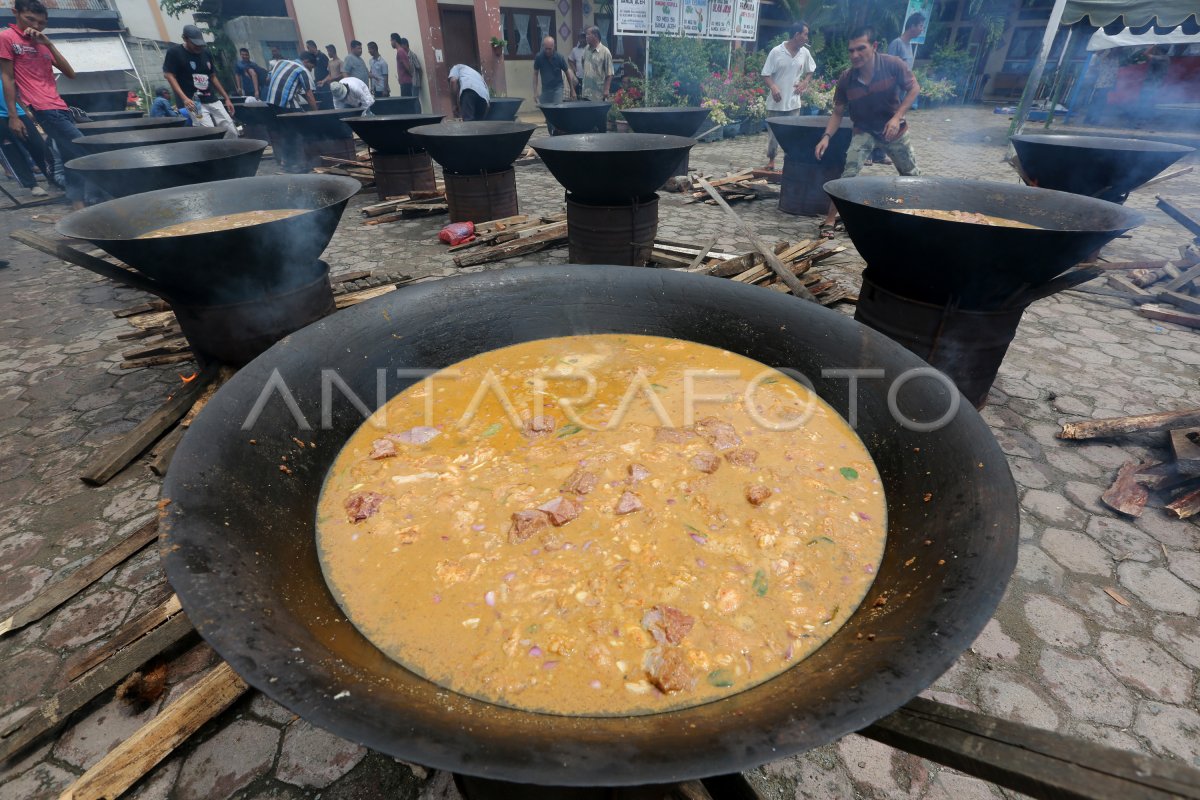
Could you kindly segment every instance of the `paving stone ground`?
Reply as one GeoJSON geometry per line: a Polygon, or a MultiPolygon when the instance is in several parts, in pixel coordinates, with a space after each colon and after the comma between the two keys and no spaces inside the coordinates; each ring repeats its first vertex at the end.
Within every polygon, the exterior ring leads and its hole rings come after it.
{"type": "MultiPolygon", "coordinates": [[[[1193,522],[1171,520],[1157,507],[1135,520],[1120,519],[1099,504],[1099,495],[1122,462],[1167,456],[1162,436],[1142,435],[1109,442],[1067,443],[1053,438],[1059,423],[1071,419],[1153,412],[1198,404],[1200,333],[1145,319],[1109,300],[1069,292],[1038,302],[1026,314],[983,413],[1008,457],[1021,493],[1021,541],[1018,567],[995,616],[978,640],[926,694],[935,699],[1079,737],[1200,767],[1200,717],[1195,676],[1200,663],[1200,528],[1193,522]],[[1117,591],[1130,605],[1119,605],[1104,589],[1117,591]]],[[[145,296],[11,243],[8,233],[23,228],[49,233],[63,206],[0,212],[0,257],[12,263],[0,271],[0,619],[151,517],[161,482],[139,461],[102,488],[87,487],[76,476],[90,455],[155,410],[192,366],[121,371],[119,334],[130,328],[111,313],[145,296]]],[[[183,745],[130,793],[134,798],[428,798],[457,796],[445,775],[410,767],[319,730],[253,692],[183,745]]],[[[122,625],[164,599],[170,591],[152,549],[110,572],[81,595],[34,625],[0,640],[0,727],[23,716],[65,685],[65,672],[122,625]]],[[[751,770],[753,780],[769,798],[987,798],[1011,795],[980,781],[852,735],[826,747],[751,770]]],[[[0,800],[54,798],[70,781],[196,680],[215,655],[199,643],[171,657],[168,697],[137,714],[107,694],[72,717],[57,735],[0,767],[0,800]]],[[[1007,120],[984,107],[914,111],[911,123],[920,166],[926,174],[1017,182],[1003,158],[1007,120]]],[[[442,217],[362,227],[357,209],[375,199],[365,194],[354,199],[325,256],[336,272],[376,268],[419,277],[458,274],[436,236],[442,217]]],[[[1168,258],[1188,239],[1182,229],[1156,209],[1152,192],[1133,194],[1127,205],[1146,214],[1146,223],[1104,250],[1112,260],[1168,258]]],[[[748,248],[718,209],[663,197],[660,235],[748,248]]],[[[762,165],[765,135],[698,145],[691,164],[710,173],[762,165]]],[[[763,239],[799,239],[815,234],[816,219],[784,216],[769,202],[737,207],[763,239]]],[[[540,164],[517,168],[522,212],[552,212],[562,208],[562,191],[540,164]]],[[[1200,172],[1158,187],[1184,205],[1200,209],[1200,172]]],[[[862,265],[852,249],[826,268],[854,286],[862,265]]],[[[565,261],[565,248],[489,268],[565,261]]]]}

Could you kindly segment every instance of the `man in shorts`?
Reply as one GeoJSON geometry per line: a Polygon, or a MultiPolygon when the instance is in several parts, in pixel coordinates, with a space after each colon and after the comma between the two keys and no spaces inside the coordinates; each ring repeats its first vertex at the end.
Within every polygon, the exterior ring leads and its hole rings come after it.
{"type": "MultiPolygon", "coordinates": [[[[853,134],[842,178],[858,176],[877,144],[890,157],[899,174],[907,176],[920,175],[909,137],[905,115],[919,95],[920,88],[911,71],[902,59],[876,52],[874,29],[864,26],[852,32],[848,45],[851,67],[842,74],[836,85],[833,111],[825,131],[815,149],[816,159],[822,160],[831,138],[838,129],[844,116],[848,113],[853,123],[853,134]]],[[[818,230],[823,238],[832,238],[835,230],[836,208],[832,203],[818,230]]]]}

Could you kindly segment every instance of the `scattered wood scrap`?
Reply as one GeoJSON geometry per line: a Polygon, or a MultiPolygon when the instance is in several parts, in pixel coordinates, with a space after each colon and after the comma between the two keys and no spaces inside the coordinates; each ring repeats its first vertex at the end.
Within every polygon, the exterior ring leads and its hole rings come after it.
{"type": "Polygon", "coordinates": [[[477,241],[497,241],[490,245],[484,243],[468,252],[454,257],[454,264],[460,268],[485,264],[531,253],[559,245],[567,241],[567,224],[564,217],[561,221],[543,222],[540,218],[535,225],[515,225],[477,241]]]}
{"type": "Polygon", "coordinates": [[[1200,514],[1200,426],[1200,408],[1186,410],[1099,420],[1087,420],[1064,424],[1058,435],[1061,439],[1084,440],[1136,433],[1168,432],[1174,460],[1169,462],[1127,463],[1121,467],[1113,483],[1100,497],[1103,503],[1121,514],[1138,517],[1152,498],[1151,491],[1163,494],[1168,498],[1162,508],[1181,519],[1200,514]]]}
{"type": "Polygon", "coordinates": [[[513,162],[513,166],[522,166],[536,163],[540,163],[541,160],[537,153],[532,147],[526,146],[519,157],[513,162]]]}
{"type": "Polygon", "coordinates": [[[715,178],[700,175],[682,176],[674,179],[675,190],[692,195],[684,203],[705,203],[709,205],[717,205],[716,200],[708,194],[701,181],[705,181],[714,188],[725,202],[750,201],[765,197],[778,197],[778,189],[771,185],[770,177],[757,177],[754,170],[745,170],[737,173],[715,178]]]}
{"type": "Polygon", "coordinates": [[[354,160],[350,160],[331,156],[321,156],[321,160],[330,166],[315,167],[312,171],[318,174],[328,174],[352,177],[360,181],[364,188],[375,186],[375,178],[372,161],[369,152],[364,151],[358,154],[354,160]]]}
{"type": "Polygon", "coordinates": [[[1140,516],[1149,498],[1149,490],[1136,480],[1139,470],[1152,465],[1147,463],[1128,462],[1121,467],[1113,484],[1100,496],[1105,505],[1123,514],[1134,517],[1140,516]]]}

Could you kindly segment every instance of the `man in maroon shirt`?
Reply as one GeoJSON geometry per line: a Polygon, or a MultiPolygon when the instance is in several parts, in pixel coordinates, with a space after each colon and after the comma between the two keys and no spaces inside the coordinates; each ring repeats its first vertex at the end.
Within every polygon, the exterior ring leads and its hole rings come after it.
{"type": "Polygon", "coordinates": [[[396,53],[397,77],[400,87],[400,96],[405,97],[416,96],[414,79],[415,73],[409,51],[409,41],[396,33],[391,33],[391,44],[396,53]]]}
{"type": "MultiPolygon", "coordinates": [[[[876,52],[874,28],[862,27],[853,32],[848,43],[851,66],[839,79],[835,88],[834,109],[825,131],[815,149],[816,159],[822,159],[832,136],[838,129],[844,115],[848,112],[853,123],[853,134],[842,177],[857,177],[876,145],[890,156],[899,174],[907,176],[920,175],[909,138],[905,115],[920,94],[920,87],[905,62],[900,58],[876,52]]],[[[831,202],[825,221],[818,227],[822,237],[831,238],[835,228],[836,208],[831,202]]]]}
{"type": "MultiPolygon", "coordinates": [[[[49,138],[54,142],[63,161],[86,155],[73,141],[82,135],[76,127],[67,105],[57,92],[53,68],[58,68],[69,80],[75,77],[75,70],[44,33],[48,23],[48,13],[41,0],[16,0],[13,7],[16,23],[0,33],[0,78],[8,113],[7,123],[12,136],[22,140],[27,138],[25,126],[15,107],[19,95],[21,103],[28,109],[49,138]]],[[[84,182],[77,172],[66,170],[67,196],[76,209],[83,208],[85,193],[84,182]]]]}

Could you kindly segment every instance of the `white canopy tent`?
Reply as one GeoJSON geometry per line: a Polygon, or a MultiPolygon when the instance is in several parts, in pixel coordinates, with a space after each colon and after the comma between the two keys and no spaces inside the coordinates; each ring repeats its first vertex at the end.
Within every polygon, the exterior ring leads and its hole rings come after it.
{"type": "MultiPolygon", "coordinates": [[[[1107,26],[1119,19],[1128,27],[1140,27],[1152,23],[1161,28],[1169,28],[1175,31],[1190,18],[1200,21],[1200,0],[1055,0],[1047,25],[1040,53],[1034,64],[1009,131],[1010,135],[1020,132],[1024,125],[1026,116],[1036,94],[1059,27],[1064,24],[1072,25],[1085,19],[1092,25],[1099,27],[1107,26]]],[[[1062,58],[1070,51],[1070,36],[1062,50],[1062,58]]],[[[1074,35],[1076,28],[1070,28],[1070,35],[1074,35]]]]}
{"type": "Polygon", "coordinates": [[[1141,33],[1133,33],[1130,28],[1125,28],[1117,34],[1109,35],[1102,29],[1097,30],[1090,39],[1086,49],[1091,52],[1095,52],[1120,47],[1137,47],[1144,48],[1154,45],[1200,44],[1200,33],[1192,34],[1186,33],[1180,28],[1176,28],[1168,33],[1162,34],[1155,33],[1153,28],[1141,33]]]}

